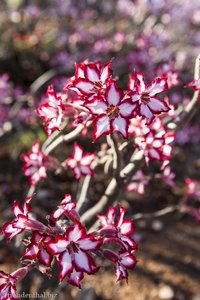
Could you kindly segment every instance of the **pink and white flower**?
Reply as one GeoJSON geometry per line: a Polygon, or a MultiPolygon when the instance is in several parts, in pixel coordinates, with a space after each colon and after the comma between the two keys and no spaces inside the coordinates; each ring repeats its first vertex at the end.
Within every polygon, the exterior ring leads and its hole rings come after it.
{"type": "Polygon", "coordinates": [[[6,222],[3,227],[3,234],[7,236],[10,241],[14,236],[15,236],[23,232],[23,229],[22,229],[15,227],[15,225],[19,216],[21,215],[22,216],[28,217],[29,213],[30,213],[31,207],[29,203],[31,201],[32,197],[29,197],[25,199],[24,203],[24,207],[22,208],[20,204],[16,201],[14,201],[12,211],[14,214],[16,218],[13,222],[6,222]]]}
{"type": "Polygon", "coordinates": [[[149,132],[150,128],[147,126],[145,121],[142,117],[137,115],[136,117],[131,119],[130,121],[129,130],[128,128],[128,133],[132,135],[136,138],[138,138],[142,137],[149,132]]]}
{"type": "Polygon", "coordinates": [[[142,170],[138,170],[135,175],[131,178],[131,180],[128,184],[126,188],[128,192],[135,192],[141,195],[144,195],[145,191],[145,187],[147,186],[149,182],[149,178],[146,176],[142,170]]]}
{"type": "Polygon", "coordinates": [[[75,76],[68,80],[65,86],[65,89],[68,90],[68,89],[73,90],[80,96],[85,100],[89,100],[93,99],[94,96],[100,96],[105,93],[104,92],[105,89],[107,85],[111,79],[112,73],[110,67],[112,63],[111,61],[101,67],[99,62],[91,63],[87,61],[82,62],[84,63],[78,64],[76,66],[75,76]]]}
{"type": "Polygon", "coordinates": [[[29,197],[25,199],[24,204],[24,208],[23,208],[19,205],[17,201],[14,202],[13,208],[12,210],[16,218],[11,222],[6,222],[3,226],[2,230],[4,235],[8,237],[9,241],[14,237],[19,234],[26,230],[27,231],[37,231],[44,232],[48,233],[49,231],[48,227],[42,224],[41,222],[31,218],[29,214],[30,212],[30,208],[31,208],[29,203],[33,197],[29,197]]]}
{"type": "Polygon", "coordinates": [[[150,124],[155,116],[155,114],[160,114],[160,113],[169,111],[169,107],[167,103],[167,102],[156,97],[157,94],[164,91],[168,88],[167,82],[167,78],[165,77],[159,77],[146,86],[144,82],[143,75],[139,72],[135,72],[135,75],[130,77],[129,84],[129,88],[130,92],[129,94],[134,104],[137,105],[137,111],[139,115],[145,117],[146,119],[146,124],[150,124]]]}
{"type": "Polygon", "coordinates": [[[75,175],[77,180],[79,180],[81,176],[91,175],[91,177],[94,173],[91,165],[95,158],[96,154],[94,153],[83,153],[83,149],[80,145],[76,144],[74,146],[74,151],[71,157],[66,160],[66,165],[73,171],[75,175]]]}
{"type": "Polygon", "coordinates": [[[196,199],[200,200],[200,188],[198,186],[198,181],[194,179],[188,178],[186,178],[185,183],[186,181],[187,189],[187,197],[190,198],[198,198],[196,199]]]}
{"type": "Polygon", "coordinates": [[[48,176],[47,175],[46,170],[47,172],[46,162],[47,158],[45,155],[40,149],[40,145],[39,141],[36,141],[32,146],[31,151],[24,155],[22,155],[22,158],[24,162],[24,173],[29,179],[30,184],[34,186],[35,185],[40,181],[48,176]]]}
{"type": "Polygon", "coordinates": [[[10,274],[8,274],[2,271],[0,271],[0,299],[3,300],[15,300],[20,299],[18,296],[18,294],[16,288],[16,284],[20,281],[25,277],[29,270],[29,267],[22,267],[24,268],[19,268],[19,269],[15,271],[10,274]]]}
{"type": "Polygon", "coordinates": [[[100,234],[102,236],[106,239],[107,242],[111,242],[113,241],[121,246],[122,246],[125,251],[133,252],[137,250],[137,246],[135,242],[131,237],[134,231],[133,221],[128,219],[124,220],[124,215],[126,211],[121,205],[120,208],[119,216],[117,218],[117,208],[115,207],[110,207],[106,215],[103,215],[99,214],[98,217],[100,221],[101,225],[100,234]]]}
{"type": "Polygon", "coordinates": [[[94,261],[88,251],[96,251],[100,248],[102,241],[100,240],[96,240],[91,234],[87,235],[85,228],[80,224],[77,223],[73,226],[68,227],[66,231],[64,236],[57,235],[55,241],[51,242],[47,245],[47,249],[52,255],[56,255],[58,262],[62,269],[60,273],[60,279],[63,280],[67,276],[69,276],[69,281],[73,280],[74,284],[78,283],[82,276],[81,273],[85,272],[89,274],[95,273],[99,269],[95,265],[94,261]],[[76,271],[78,274],[72,273],[76,271]],[[76,276],[76,279],[73,277],[76,276]]]}
{"type": "Polygon", "coordinates": [[[34,232],[32,237],[28,242],[28,246],[27,243],[27,239],[26,242],[26,246],[27,246],[25,254],[24,253],[23,258],[33,260],[37,259],[39,264],[42,264],[50,268],[53,257],[53,255],[52,255],[47,251],[46,246],[49,242],[53,240],[52,236],[49,236],[44,233],[42,234],[36,231],[37,232],[34,232]]]}
{"type": "Polygon", "coordinates": [[[46,125],[46,130],[48,135],[51,135],[52,131],[61,129],[62,120],[64,115],[64,107],[62,103],[62,98],[59,96],[57,96],[54,90],[53,86],[49,86],[47,90],[47,93],[48,101],[41,105],[40,105],[36,111],[39,117],[43,118],[42,119],[46,125]]]}
{"type": "Polygon", "coordinates": [[[160,178],[168,185],[172,187],[176,186],[175,185],[175,180],[174,182],[175,177],[175,173],[171,171],[170,161],[166,160],[165,160],[162,165],[161,168],[162,174],[158,177],[160,178]]]}
{"type": "Polygon", "coordinates": [[[128,282],[128,274],[127,269],[132,269],[135,267],[136,263],[136,259],[133,255],[128,252],[124,251],[120,251],[117,253],[109,249],[104,249],[103,252],[104,256],[109,259],[113,262],[115,263],[116,277],[116,281],[118,281],[124,279],[128,282]]]}
{"type": "Polygon", "coordinates": [[[57,220],[61,218],[64,215],[66,215],[73,221],[79,222],[80,220],[80,215],[75,211],[76,205],[73,201],[72,203],[72,199],[71,195],[67,194],[66,194],[64,199],[63,199],[59,205],[57,210],[54,211],[52,215],[53,219],[57,220]]]}
{"type": "Polygon", "coordinates": [[[11,300],[15,299],[15,300],[20,298],[17,295],[16,285],[16,281],[15,277],[11,274],[6,274],[5,272],[1,271],[0,272],[0,299],[5,300],[11,299],[11,300]]]}
{"type": "Polygon", "coordinates": [[[151,130],[142,138],[137,140],[137,146],[143,153],[147,164],[149,164],[149,161],[154,160],[158,160],[162,161],[167,160],[171,157],[172,147],[170,144],[174,141],[175,137],[174,135],[164,130],[157,132],[155,130],[151,130]]]}
{"type": "Polygon", "coordinates": [[[126,97],[122,90],[118,88],[115,82],[112,82],[106,89],[104,99],[99,98],[95,98],[91,101],[84,104],[90,111],[94,118],[93,124],[94,128],[94,134],[93,134],[95,141],[105,134],[107,135],[113,132],[119,132],[124,138],[128,138],[128,131],[129,121],[132,117],[137,105],[131,102],[131,99],[126,97]]]}
{"type": "Polygon", "coordinates": [[[157,74],[158,74],[163,77],[166,77],[167,79],[167,83],[169,88],[174,87],[172,86],[177,86],[179,84],[179,80],[178,78],[179,74],[178,73],[174,68],[174,62],[170,61],[170,62],[162,64],[157,70],[157,74]]]}
{"type": "Polygon", "coordinates": [[[84,277],[84,273],[80,271],[76,271],[75,269],[69,274],[68,279],[67,281],[69,281],[67,282],[74,286],[76,286],[80,288],[81,288],[80,282],[83,278],[84,277]]]}

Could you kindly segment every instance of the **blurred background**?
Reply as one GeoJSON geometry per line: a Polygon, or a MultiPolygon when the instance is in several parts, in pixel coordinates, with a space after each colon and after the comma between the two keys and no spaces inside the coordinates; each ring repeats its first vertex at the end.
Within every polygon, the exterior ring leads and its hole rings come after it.
{"type": "MultiPolygon", "coordinates": [[[[113,58],[113,72],[122,88],[127,89],[128,72],[142,71],[147,83],[157,76],[167,74],[170,90],[167,95],[170,103],[176,108],[184,107],[191,100],[193,89],[184,89],[185,83],[193,80],[194,61],[200,50],[200,1],[182,0],[80,0],[0,0],[0,7],[0,196],[1,225],[10,219],[10,210],[14,199],[23,200],[29,188],[28,181],[23,175],[23,165],[20,156],[28,151],[35,140],[45,141],[46,135],[41,120],[37,117],[35,110],[45,97],[45,92],[49,83],[54,83],[57,92],[61,90],[68,77],[73,75],[75,64],[87,59],[105,63],[113,58]]],[[[155,299],[200,300],[200,260],[199,253],[200,243],[199,238],[200,230],[197,222],[200,218],[175,212],[161,218],[141,219],[136,222],[137,232],[135,236],[139,243],[138,264],[135,270],[130,272],[129,285],[124,282],[116,285],[113,270],[108,266],[106,271],[86,279],[84,285],[85,294],[65,286],[59,289],[59,299],[127,299],[146,300],[155,299]]],[[[199,190],[200,148],[200,124],[198,111],[191,121],[183,127],[177,135],[173,153],[172,168],[176,176],[176,184],[172,186],[153,180],[143,196],[133,193],[128,193],[123,201],[130,213],[141,212],[151,212],[176,203],[187,193],[188,189],[186,181],[188,177],[196,180],[196,189],[199,190]]],[[[62,198],[67,189],[70,190],[72,178],[67,174],[56,176],[52,172],[47,180],[39,185],[35,213],[45,212],[55,206],[55,202],[62,198]]],[[[0,270],[13,271],[18,263],[18,255],[14,245],[7,249],[6,243],[2,241],[2,249],[0,253],[0,270]]],[[[37,290],[43,279],[42,275],[35,272],[30,290],[37,290]]],[[[199,206],[199,198],[193,195],[195,199],[191,199],[191,205],[199,206]]]]}

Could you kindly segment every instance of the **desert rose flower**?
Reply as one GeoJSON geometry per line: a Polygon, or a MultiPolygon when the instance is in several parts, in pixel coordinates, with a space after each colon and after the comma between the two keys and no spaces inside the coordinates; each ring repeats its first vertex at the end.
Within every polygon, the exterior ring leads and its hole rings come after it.
{"type": "MultiPolygon", "coordinates": [[[[75,279],[73,280],[74,275],[75,274],[71,274],[76,271],[79,278],[82,277],[81,273],[84,272],[91,274],[95,273],[99,269],[95,265],[94,261],[92,257],[89,253],[91,251],[97,251],[101,245],[102,241],[101,240],[97,240],[90,234],[88,235],[85,228],[79,223],[77,223],[73,226],[69,226],[65,232],[64,236],[56,235],[55,241],[51,242],[47,245],[47,249],[52,255],[56,255],[58,262],[61,267],[60,278],[62,280],[67,276],[69,276],[69,280],[72,280],[75,285],[76,283],[75,279]]],[[[79,285],[79,281],[77,277],[77,285],[79,285]]]]}
{"type": "Polygon", "coordinates": [[[149,182],[149,178],[146,176],[142,170],[138,170],[135,175],[131,178],[131,180],[128,184],[126,188],[127,191],[130,192],[135,192],[141,195],[144,195],[145,191],[145,187],[147,186],[149,182]]]}
{"type": "Polygon", "coordinates": [[[15,215],[15,219],[11,222],[6,222],[3,226],[2,230],[3,234],[7,236],[9,241],[14,237],[19,234],[26,230],[27,231],[35,231],[44,232],[48,233],[49,230],[47,226],[43,225],[41,222],[31,218],[30,215],[30,211],[31,207],[29,203],[33,197],[29,197],[25,199],[24,203],[24,207],[22,208],[17,201],[15,201],[13,207],[12,211],[15,215]]]}
{"type": "Polygon", "coordinates": [[[162,132],[157,132],[154,130],[150,130],[143,138],[139,139],[137,139],[137,147],[143,152],[147,165],[152,160],[157,160],[162,161],[167,160],[171,158],[172,147],[170,144],[174,141],[175,137],[174,135],[164,130],[160,131],[162,132]]]}
{"type": "Polygon", "coordinates": [[[73,201],[72,203],[72,199],[71,195],[67,194],[66,194],[64,199],[62,200],[57,209],[53,212],[52,216],[54,220],[58,220],[64,215],[68,216],[67,217],[73,221],[79,222],[80,220],[80,215],[76,212],[75,207],[76,209],[76,205],[73,201]]]}
{"type": "Polygon", "coordinates": [[[144,82],[143,75],[139,72],[135,72],[134,76],[130,76],[129,85],[128,85],[130,92],[129,94],[134,104],[137,105],[137,111],[139,115],[145,117],[146,119],[146,124],[150,124],[154,118],[156,113],[157,114],[161,114],[160,113],[169,111],[169,107],[167,103],[163,100],[159,99],[156,95],[168,89],[167,81],[167,77],[159,77],[146,86],[144,82]]]}
{"type": "Polygon", "coordinates": [[[44,233],[42,234],[36,231],[37,232],[34,232],[32,237],[29,241],[28,245],[25,246],[27,246],[26,251],[23,256],[23,258],[33,260],[37,259],[39,264],[42,264],[48,267],[50,267],[53,257],[47,250],[46,247],[47,244],[53,239],[52,236],[49,236],[44,233]]]}
{"type": "Polygon", "coordinates": [[[119,132],[124,138],[128,138],[128,132],[129,120],[133,117],[133,113],[136,108],[136,104],[133,103],[130,98],[127,98],[121,89],[117,87],[116,83],[112,82],[107,88],[105,92],[105,98],[103,99],[99,98],[95,98],[91,101],[86,103],[85,105],[90,111],[94,118],[93,124],[94,128],[94,132],[93,136],[95,141],[105,134],[107,135],[113,132],[119,132]]]}
{"type": "Polygon", "coordinates": [[[117,216],[117,208],[115,207],[110,207],[106,215],[99,214],[98,216],[101,225],[100,234],[106,238],[107,242],[113,242],[113,241],[121,246],[125,251],[134,252],[137,250],[137,246],[135,242],[132,237],[131,237],[134,231],[133,221],[128,219],[124,219],[124,215],[126,211],[121,205],[120,207],[119,216],[117,216]]]}
{"type": "Polygon", "coordinates": [[[103,252],[104,256],[109,259],[113,262],[115,263],[116,278],[116,282],[117,281],[124,279],[128,282],[128,274],[127,269],[132,269],[135,267],[136,263],[136,258],[131,254],[125,251],[119,251],[118,253],[113,251],[109,249],[104,249],[103,252]]]}
{"type": "Polygon", "coordinates": [[[16,284],[24,278],[28,272],[30,267],[22,267],[24,268],[19,268],[19,269],[15,271],[10,274],[8,274],[2,271],[0,271],[0,299],[3,300],[15,300],[20,299],[18,296],[16,288],[16,284]]]}
{"type": "Polygon", "coordinates": [[[80,96],[84,99],[87,100],[92,100],[94,96],[100,96],[105,93],[104,92],[105,89],[111,78],[112,74],[110,67],[112,63],[113,62],[110,62],[102,66],[101,66],[99,62],[90,63],[86,61],[85,61],[80,64],[77,64],[76,67],[75,76],[68,80],[65,86],[65,89],[68,90],[68,89],[73,90],[80,96]]]}
{"type": "Polygon", "coordinates": [[[47,158],[44,153],[40,150],[40,145],[39,141],[36,141],[32,146],[31,151],[24,155],[22,155],[22,158],[24,162],[24,172],[25,176],[27,176],[31,185],[35,185],[44,178],[48,177],[47,176],[47,172],[46,174],[47,168],[45,163],[47,159],[47,158]]]}
{"type": "Polygon", "coordinates": [[[61,129],[62,120],[64,115],[64,107],[63,105],[61,96],[57,96],[54,90],[53,86],[49,86],[47,90],[47,95],[48,101],[41,105],[40,105],[36,111],[39,117],[41,117],[43,121],[46,125],[46,130],[48,135],[51,135],[52,131],[61,129]]]}
{"type": "Polygon", "coordinates": [[[73,171],[75,175],[77,180],[79,180],[81,176],[92,175],[93,175],[92,165],[91,167],[91,165],[95,158],[95,153],[85,153],[84,154],[83,149],[80,145],[76,144],[74,146],[74,151],[71,157],[66,160],[66,165],[73,171]]]}

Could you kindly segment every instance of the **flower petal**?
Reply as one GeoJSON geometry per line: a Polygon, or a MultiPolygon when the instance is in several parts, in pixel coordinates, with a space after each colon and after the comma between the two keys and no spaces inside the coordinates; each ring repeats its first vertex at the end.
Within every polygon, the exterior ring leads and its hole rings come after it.
{"type": "Polygon", "coordinates": [[[28,248],[27,246],[27,250],[23,256],[23,257],[32,259],[36,258],[39,250],[38,246],[34,244],[31,244],[28,248]]]}
{"type": "Polygon", "coordinates": [[[145,91],[145,85],[142,73],[140,72],[135,72],[134,76],[136,80],[134,84],[134,88],[135,88],[137,92],[141,93],[145,91]]]}
{"type": "Polygon", "coordinates": [[[81,160],[81,164],[85,166],[89,166],[91,164],[95,157],[95,154],[84,154],[84,155],[81,160]]]}
{"type": "Polygon", "coordinates": [[[74,146],[74,150],[73,157],[76,161],[80,161],[82,158],[83,153],[83,149],[80,145],[76,144],[74,146]]]}
{"type": "Polygon", "coordinates": [[[83,278],[84,274],[83,276],[83,272],[79,272],[74,269],[72,273],[68,276],[68,281],[71,285],[76,286],[80,288],[80,282],[83,278]]]}
{"type": "Polygon", "coordinates": [[[77,88],[80,92],[87,95],[91,93],[94,87],[94,84],[86,79],[82,78],[78,78],[74,83],[73,87],[77,88]]]}
{"type": "Polygon", "coordinates": [[[99,71],[96,66],[95,64],[88,64],[90,65],[86,65],[85,68],[85,76],[89,81],[94,82],[94,83],[99,81],[100,80],[100,76],[99,71]]]}
{"type": "Polygon", "coordinates": [[[87,250],[85,251],[92,250],[98,250],[101,244],[101,240],[94,240],[94,238],[91,234],[91,236],[87,236],[87,237],[80,240],[79,241],[79,245],[82,250],[87,250]]]}
{"type": "Polygon", "coordinates": [[[161,156],[159,151],[156,151],[158,150],[153,148],[149,150],[149,155],[151,158],[152,159],[161,160],[161,156]]]}
{"type": "Polygon", "coordinates": [[[134,232],[133,222],[130,220],[123,220],[123,222],[120,227],[120,229],[121,233],[125,235],[129,235],[134,232]]]}
{"type": "Polygon", "coordinates": [[[155,113],[157,113],[169,111],[170,108],[168,107],[167,103],[159,99],[152,97],[151,97],[148,102],[148,106],[151,110],[152,111],[155,113]]]}
{"type": "Polygon", "coordinates": [[[136,263],[136,261],[135,257],[131,255],[128,253],[124,253],[120,255],[121,260],[120,263],[127,268],[129,268],[129,269],[134,267],[136,263]]]}
{"type": "Polygon", "coordinates": [[[74,169],[77,164],[77,161],[76,160],[72,158],[68,158],[66,161],[66,165],[71,168],[74,169]]]}
{"type": "Polygon", "coordinates": [[[127,138],[128,136],[128,120],[120,116],[118,116],[118,117],[112,120],[111,121],[111,127],[113,132],[117,132],[121,133],[124,138],[127,138]]]}
{"type": "Polygon", "coordinates": [[[101,69],[101,73],[100,77],[103,85],[107,80],[108,79],[109,79],[112,74],[110,67],[112,63],[112,61],[110,61],[110,62],[104,65],[101,69]]]}
{"type": "Polygon", "coordinates": [[[93,172],[89,166],[81,166],[80,168],[81,174],[86,175],[92,175],[93,173],[93,172]]]}
{"type": "Polygon", "coordinates": [[[41,249],[38,254],[38,261],[42,264],[43,264],[49,267],[51,265],[52,257],[45,249],[41,249]]]}
{"type": "Polygon", "coordinates": [[[146,89],[146,92],[149,93],[150,97],[151,96],[157,95],[156,94],[164,91],[167,90],[168,87],[167,82],[167,78],[163,77],[164,78],[157,78],[148,85],[146,89]]]}
{"type": "Polygon", "coordinates": [[[131,100],[128,100],[124,101],[119,105],[120,115],[124,117],[129,117],[129,119],[132,115],[133,117],[133,113],[137,106],[137,104],[130,101],[131,100]]]}
{"type": "Polygon", "coordinates": [[[124,95],[122,90],[119,88],[117,86],[115,82],[112,82],[108,87],[106,90],[105,95],[105,97],[106,99],[109,104],[109,105],[113,105],[115,106],[119,104],[122,99],[124,95]]]}
{"type": "Polygon", "coordinates": [[[164,145],[162,151],[163,149],[163,155],[168,158],[171,158],[172,147],[169,145],[164,145]]]}
{"type": "Polygon", "coordinates": [[[108,106],[104,101],[97,99],[95,99],[85,104],[85,106],[89,109],[92,114],[103,114],[106,110],[108,106]]]}
{"type": "Polygon", "coordinates": [[[24,230],[22,229],[20,229],[14,228],[12,223],[8,222],[6,222],[3,226],[2,230],[4,235],[6,235],[9,239],[10,240],[15,236],[19,234],[24,230]]]}
{"type": "Polygon", "coordinates": [[[146,117],[147,121],[147,124],[150,124],[154,117],[153,113],[151,111],[148,106],[144,103],[141,103],[139,111],[140,115],[141,115],[145,117],[146,117]]]}
{"type": "Polygon", "coordinates": [[[100,138],[103,134],[109,134],[111,129],[110,128],[110,121],[108,116],[104,114],[101,115],[95,119],[94,124],[93,122],[94,128],[94,135],[93,133],[94,139],[95,141],[100,138]]]}
{"type": "Polygon", "coordinates": [[[13,206],[12,211],[15,215],[16,217],[20,214],[24,214],[24,212],[22,208],[17,201],[14,201],[14,205],[13,206]]]}
{"type": "Polygon", "coordinates": [[[74,253],[74,264],[75,264],[77,269],[80,271],[87,272],[89,274],[93,273],[92,262],[93,262],[91,257],[86,253],[80,250],[76,253],[74,253]]]}
{"type": "Polygon", "coordinates": [[[73,266],[71,256],[68,251],[65,251],[64,253],[59,256],[59,261],[58,261],[60,266],[61,266],[62,269],[59,275],[60,279],[62,280],[68,275],[72,272],[73,268],[73,266]]]}
{"type": "Polygon", "coordinates": [[[71,226],[67,228],[66,233],[67,238],[69,241],[73,241],[75,242],[83,237],[85,233],[85,231],[84,227],[82,227],[78,224],[73,225],[75,226],[71,226]]]}
{"type": "Polygon", "coordinates": [[[69,242],[66,238],[59,236],[57,236],[55,242],[52,242],[48,243],[46,247],[49,252],[53,255],[58,254],[64,252],[69,244],[69,242]]]}

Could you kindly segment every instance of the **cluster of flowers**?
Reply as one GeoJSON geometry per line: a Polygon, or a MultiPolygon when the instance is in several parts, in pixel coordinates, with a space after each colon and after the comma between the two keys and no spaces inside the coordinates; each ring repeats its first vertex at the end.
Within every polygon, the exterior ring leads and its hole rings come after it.
{"type": "MultiPolygon", "coordinates": [[[[68,116],[73,116],[77,122],[82,124],[86,127],[92,125],[94,130],[93,135],[95,142],[104,135],[108,135],[118,131],[124,139],[134,136],[135,146],[142,151],[147,163],[151,160],[167,161],[171,156],[171,144],[174,139],[174,135],[168,132],[164,125],[161,118],[155,118],[156,115],[168,112],[170,109],[165,99],[161,100],[155,95],[167,89],[167,77],[158,77],[146,87],[141,73],[136,73],[130,77],[127,91],[123,91],[112,77],[111,62],[101,66],[99,62],[91,63],[86,61],[76,66],[75,76],[67,80],[65,87],[67,93],[56,93],[51,85],[47,91],[47,101],[40,105],[37,110],[37,114],[42,118],[45,124],[48,135],[51,135],[53,130],[61,130],[63,120],[68,116]],[[75,97],[71,98],[70,90],[75,91],[75,97]]],[[[52,167],[50,156],[41,151],[38,141],[32,147],[31,152],[23,156],[25,175],[29,177],[31,185],[34,185],[43,178],[46,177],[46,170],[52,167]]],[[[83,153],[84,149],[79,145],[75,143],[72,157],[66,160],[66,165],[75,173],[76,179],[80,179],[81,175],[93,175],[93,171],[91,165],[95,158],[95,153],[83,153]]]]}
{"type": "Polygon", "coordinates": [[[81,222],[80,214],[75,210],[76,205],[72,200],[70,195],[66,194],[57,209],[48,218],[48,224],[46,225],[32,217],[30,202],[32,197],[26,198],[24,202],[24,207],[21,207],[18,202],[14,201],[13,212],[16,218],[11,222],[5,223],[3,227],[3,234],[8,237],[9,242],[14,237],[25,232],[28,234],[22,241],[26,248],[22,260],[25,266],[10,274],[0,272],[0,291],[1,299],[7,299],[9,294],[10,299],[15,299],[16,291],[16,283],[23,279],[27,272],[34,267],[38,267],[41,272],[51,277],[50,271],[54,257],[61,269],[59,276],[61,281],[65,279],[72,285],[80,287],[80,283],[84,276],[84,273],[93,274],[97,272],[100,267],[95,264],[94,255],[109,259],[115,265],[117,281],[123,279],[128,280],[128,276],[127,269],[131,269],[136,265],[136,260],[133,253],[137,251],[137,246],[132,236],[134,231],[133,221],[128,219],[124,219],[125,210],[122,206],[110,207],[107,214],[98,216],[101,226],[99,230],[88,233],[85,227],[81,222]],[[118,246],[118,251],[112,249],[116,243],[118,246]]]}
{"type": "MultiPolygon", "coordinates": [[[[138,72],[130,76],[127,90],[120,89],[112,75],[111,62],[102,65],[98,62],[93,63],[85,60],[82,64],[76,64],[76,71],[74,76],[68,79],[62,93],[56,93],[52,85],[48,87],[46,100],[38,107],[37,112],[44,122],[48,136],[55,130],[61,131],[66,118],[72,117],[71,127],[82,125],[81,130],[93,127],[93,137],[95,142],[107,135],[115,135],[119,133],[118,140],[130,139],[137,150],[145,158],[147,165],[153,160],[159,160],[162,164],[160,177],[169,185],[174,186],[174,174],[171,170],[169,162],[172,149],[171,144],[176,136],[169,132],[164,123],[164,118],[170,109],[167,98],[162,99],[156,95],[168,89],[168,77],[165,75],[158,77],[149,84],[145,85],[142,73],[138,72]]],[[[71,284],[79,287],[85,273],[90,274],[96,273],[99,269],[94,259],[94,255],[107,258],[114,263],[117,280],[128,279],[128,269],[132,269],[136,265],[136,260],[133,254],[137,251],[137,246],[133,238],[134,227],[132,220],[124,220],[125,209],[120,206],[110,207],[106,215],[98,214],[101,228],[89,233],[81,221],[81,217],[75,209],[76,205],[72,200],[70,195],[66,194],[58,207],[47,219],[47,225],[33,218],[30,205],[31,197],[25,199],[23,209],[15,200],[13,208],[15,219],[11,222],[4,223],[3,234],[8,237],[9,241],[15,236],[26,232],[31,234],[22,240],[26,248],[22,261],[26,266],[10,274],[0,273],[0,293],[6,299],[7,295],[16,295],[16,283],[20,281],[31,268],[36,267],[44,274],[51,276],[52,261],[56,260],[61,269],[59,276],[61,281],[65,279],[71,284]]],[[[37,140],[33,145],[31,151],[22,156],[24,163],[24,173],[29,179],[30,184],[34,186],[42,179],[47,177],[47,171],[52,168],[58,168],[62,165],[69,167],[74,173],[77,180],[86,175],[94,176],[93,164],[98,154],[84,152],[84,148],[75,142],[73,154],[62,163],[47,153],[44,147],[40,150],[40,144],[37,140]]],[[[134,176],[127,186],[127,191],[135,191],[143,195],[145,187],[149,182],[149,178],[140,169],[134,176]]]]}
{"type": "MultiPolygon", "coordinates": [[[[156,78],[153,82],[146,86],[145,85],[142,74],[138,72],[131,76],[128,86],[128,90],[124,91],[117,86],[116,80],[112,77],[111,62],[101,66],[99,62],[93,63],[87,61],[76,65],[76,71],[74,76],[68,80],[64,88],[67,91],[71,90],[75,91],[77,97],[73,99],[74,107],[76,107],[76,101],[81,106],[88,110],[88,116],[87,121],[92,121],[94,129],[94,141],[98,140],[104,134],[108,135],[113,132],[119,132],[124,138],[128,138],[128,130],[130,119],[135,118],[136,114],[146,118],[146,124],[150,124],[154,118],[156,114],[169,111],[169,105],[163,100],[161,100],[155,96],[161,92],[167,90],[167,79],[165,76],[156,78]]],[[[46,125],[46,129],[48,134],[57,129],[59,130],[62,123],[62,120],[65,115],[65,106],[62,102],[62,96],[57,97],[52,87],[50,87],[47,92],[49,99],[47,103],[41,105],[37,111],[38,115],[42,118],[46,125]]]]}

